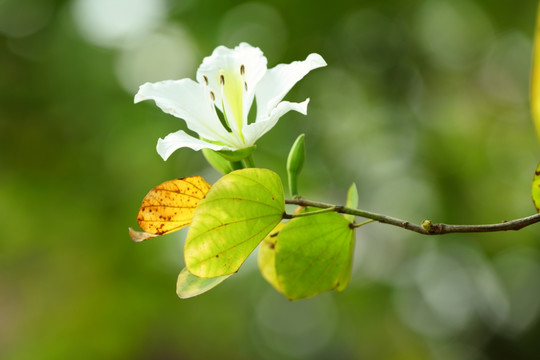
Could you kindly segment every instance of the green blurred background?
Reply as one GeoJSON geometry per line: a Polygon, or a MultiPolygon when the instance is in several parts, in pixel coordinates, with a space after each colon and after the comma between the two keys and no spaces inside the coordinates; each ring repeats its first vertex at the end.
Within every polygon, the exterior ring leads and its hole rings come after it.
{"type": "Polygon", "coordinates": [[[135,226],[137,209],[148,190],[165,180],[199,174],[214,182],[220,175],[206,165],[201,154],[184,148],[164,163],[155,151],[156,139],[186,126],[181,120],[162,113],[152,102],[133,105],[133,95],[142,82],[194,77],[198,64],[218,45],[236,46],[242,40],[262,48],[271,65],[303,59],[312,51],[323,55],[329,66],[309,74],[285,99],[295,101],[311,98],[307,117],[290,112],[259,142],[255,162],[284,176],[287,150],[299,133],[306,133],[307,161],[299,187],[306,198],[343,204],[347,188],[356,181],[362,208],[418,222],[425,218],[446,223],[490,223],[533,214],[529,193],[532,174],[538,160],[538,147],[529,115],[528,84],[536,2],[497,0],[278,1],[54,0],[0,0],[0,220],[0,359],[445,359],[530,359],[540,357],[540,278],[539,225],[510,233],[429,237],[374,223],[358,230],[353,279],[345,293],[330,293],[297,302],[288,302],[261,278],[252,255],[237,275],[210,292],[184,301],[175,295],[175,280],[183,265],[184,231],[136,245],[128,237],[127,226],[135,226]]]}

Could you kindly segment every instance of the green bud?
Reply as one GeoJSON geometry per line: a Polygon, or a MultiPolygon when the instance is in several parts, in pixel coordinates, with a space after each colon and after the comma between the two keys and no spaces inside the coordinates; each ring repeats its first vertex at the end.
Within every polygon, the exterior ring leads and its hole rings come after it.
{"type": "Polygon", "coordinates": [[[217,152],[211,149],[203,148],[202,152],[208,163],[214,168],[221,173],[225,175],[229,173],[234,170],[233,164],[228,161],[217,152]]]}
{"type": "Polygon", "coordinates": [[[433,223],[429,220],[423,220],[421,224],[422,229],[429,233],[431,231],[433,223]]]}
{"type": "MultiPolygon", "coordinates": [[[[348,190],[347,195],[346,207],[350,208],[355,209],[358,207],[358,191],[355,183],[352,183],[352,184],[348,190]]],[[[355,215],[346,214],[344,216],[349,222],[354,223],[355,217],[355,215]]]]}
{"type": "Polygon", "coordinates": [[[305,157],[305,134],[301,134],[296,140],[292,146],[288,156],[287,163],[287,167],[289,186],[291,196],[298,196],[297,183],[297,178],[301,171],[304,163],[305,157]]]}

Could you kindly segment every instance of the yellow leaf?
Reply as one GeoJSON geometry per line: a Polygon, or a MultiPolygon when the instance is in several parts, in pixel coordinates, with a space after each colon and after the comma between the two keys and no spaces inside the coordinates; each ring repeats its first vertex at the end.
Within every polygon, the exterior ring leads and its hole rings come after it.
{"type": "Polygon", "coordinates": [[[264,278],[277,290],[281,292],[281,289],[277,277],[275,266],[275,248],[277,236],[281,230],[286,224],[285,222],[280,222],[263,240],[261,243],[258,254],[258,263],[260,271],[264,278]]]}
{"type": "Polygon", "coordinates": [[[163,235],[180,229],[190,224],[192,220],[193,214],[200,200],[204,198],[211,186],[201,176],[193,176],[165,182],[151,190],[144,198],[140,209],[137,218],[139,225],[145,232],[156,235],[163,235]]]}
{"type": "Polygon", "coordinates": [[[537,11],[537,19],[534,38],[533,59],[532,69],[531,74],[531,94],[530,92],[531,100],[531,109],[532,115],[536,130],[537,136],[540,141],[540,6],[537,11]]]}

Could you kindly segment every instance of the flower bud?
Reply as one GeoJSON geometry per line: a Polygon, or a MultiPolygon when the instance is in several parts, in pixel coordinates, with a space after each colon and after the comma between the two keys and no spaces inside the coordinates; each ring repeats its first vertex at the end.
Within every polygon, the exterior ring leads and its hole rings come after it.
{"type": "MultiPolygon", "coordinates": [[[[358,191],[355,183],[352,183],[352,184],[348,190],[347,195],[346,205],[344,205],[348,208],[356,209],[358,206],[358,191]]],[[[347,214],[343,215],[350,223],[354,223],[355,219],[355,215],[347,214]]]]}
{"type": "Polygon", "coordinates": [[[297,178],[302,169],[304,163],[305,157],[305,134],[301,134],[296,140],[292,146],[288,156],[287,163],[287,167],[289,186],[291,196],[298,196],[297,183],[297,178]]]}

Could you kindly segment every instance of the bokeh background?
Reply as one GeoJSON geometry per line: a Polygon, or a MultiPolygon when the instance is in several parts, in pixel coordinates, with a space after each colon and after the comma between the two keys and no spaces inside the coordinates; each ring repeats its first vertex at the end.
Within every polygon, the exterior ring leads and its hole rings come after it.
{"type": "Polygon", "coordinates": [[[199,174],[213,182],[220,177],[199,154],[188,149],[178,151],[165,163],[155,152],[156,139],[186,126],[181,120],[162,113],[152,102],[133,105],[133,95],[142,82],[194,77],[198,64],[218,45],[234,46],[243,40],[262,48],[271,65],[303,59],[312,51],[323,55],[329,66],[312,72],[286,96],[291,102],[311,98],[307,117],[290,112],[258,144],[255,162],[284,176],[287,151],[298,134],[306,133],[307,159],[300,187],[305,198],[343,204],[347,188],[355,181],[359,190],[361,208],[419,222],[425,218],[446,223],[490,223],[530,215],[535,211],[530,199],[530,183],[538,158],[538,147],[529,113],[528,87],[536,1],[478,0],[297,1],[169,0],[1,0],[0,7],[0,359],[422,359],[531,359],[540,357],[540,278],[539,225],[509,233],[429,237],[373,223],[358,230],[353,279],[346,291],[290,303],[272,289],[258,273],[255,257],[250,257],[239,273],[212,291],[192,299],[179,300],[175,293],[176,278],[183,265],[184,231],[141,243],[131,243],[126,228],[133,226],[140,201],[150,189],[165,180],[199,174]]]}

